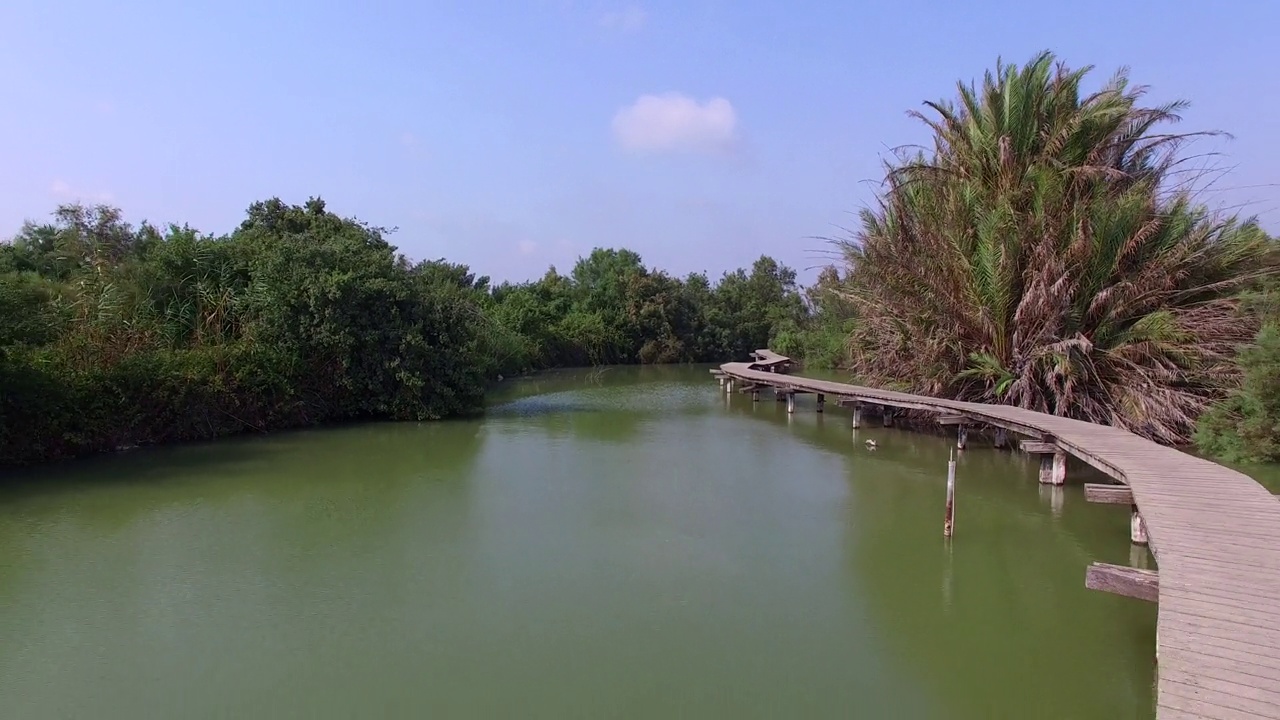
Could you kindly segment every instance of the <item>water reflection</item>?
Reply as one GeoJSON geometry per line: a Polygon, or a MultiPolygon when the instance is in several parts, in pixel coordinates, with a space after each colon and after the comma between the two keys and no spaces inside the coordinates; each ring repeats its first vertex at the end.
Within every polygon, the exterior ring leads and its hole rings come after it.
{"type": "Polygon", "coordinates": [[[957,457],[957,534],[949,544],[942,532],[947,457],[954,438],[870,426],[846,432],[844,424],[810,415],[813,409],[802,406],[786,422],[788,434],[817,451],[842,456],[850,494],[845,530],[852,592],[868,601],[896,666],[925,672],[930,677],[928,700],[933,707],[947,707],[947,717],[1151,717],[1151,655],[1154,649],[1155,607],[1083,588],[1084,569],[1091,561],[1122,562],[1130,556],[1127,514],[1084,502],[1081,483],[1100,479],[1083,467],[1073,466],[1068,487],[1039,485],[1036,463],[1023,454],[989,448],[973,437],[969,449],[957,457]],[[1067,666],[1089,667],[1088,673],[1062,674],[1067,666]],[[870,452],[862,443],[873,438],[879,449],[870,452]],[[1103,676],[1111,681],[1104,690],[1093,685],[1103,676]]]}
{"type": "Polygon", "coordinates": [[[1091,561],[1121,562],[1130,553],[1126,514],[1084,503],[1078,485],[1041,498],[1034,467],[1019,455],[973,446],[957,460],[957,536],[948,544],[941,535],[947,454],[953,440],[871,426],[855,431],[834,404],[819,416],[812,396],[800,397],[794,415],[781,403],[720,392],[703,367],[559,373],[502,385],[486,418],[458,423],[365,425],[138,453],[34,474],[0,497],[0,692],[12,717],[724,717],[1146,717],[1155,611],[1146,604],[1083,590],[1083,568],[1091,561]]]}

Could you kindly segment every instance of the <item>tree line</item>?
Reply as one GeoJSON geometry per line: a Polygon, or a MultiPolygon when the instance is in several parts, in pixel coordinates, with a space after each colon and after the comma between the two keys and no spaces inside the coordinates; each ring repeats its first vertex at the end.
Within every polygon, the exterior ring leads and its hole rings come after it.
{"type": "Polygon", "coordinates": [[[47,224],[28,224],[0,254],[0,464],[24,463],[134,445],[362,418],[435,419],[478,411],[487,381],[540,368],[616,363],[704,362],[739,359],[762,345],[817,365],[844,367],[861,384],[988,403],[1001,403],[1121,427],[1168,445],[1195,442],[1202,451],[1235,461],[1280,461],[1280,250],[1255,219],[1218,211],[1201,200],[1185,147],[1203,133],[1170,131],[1185,102],[1149,106],[1124,71],[1086,92],[1089,67],[1072,69],[1046,51],[1022,66],[1003,64],[918,113],[933,141],[892,155],[880,191],[847,237],[832,240],[839,258],[809,288],[799,288],[794,271],[767,257],[713,281],[701,273],[682,278],[648,267],[629,249],[596,249],[564,275],[552,269],[536,282],[498,284],[446,260],[411,263],[388,244],[386,230],[330,213],[318,198],[296,207],[275,199],[254,204],[236,231],[216,238],[183,226],[132,228],[113,207],[63,206],[47,224]]]}
{"type": "Polygon", "coordinates": [[[806,336],[818,310],[797,285],[795,271],[766,256],[713,282],[703,273],[681,278],[645,266],[636,252],[597,248],[564,275],[553,268],[535,282],[494,284],[465,266],[440,260],[411,263],[387,241],[387,230],[333,214],[319,198],[298,207],[275,199],[252,204],[243,223],[231,234],[212,237],[185,226],[130,226],[115,207],[60,206],[49,223],[28,223],[0,251],[0,464],[21,464],[126,447],[356,419],[427,420],[479,412],[486,385],[494,379],[545,368],[602,364],[700,362],[738,358],[777,339],[784,345],[806,336]]]}

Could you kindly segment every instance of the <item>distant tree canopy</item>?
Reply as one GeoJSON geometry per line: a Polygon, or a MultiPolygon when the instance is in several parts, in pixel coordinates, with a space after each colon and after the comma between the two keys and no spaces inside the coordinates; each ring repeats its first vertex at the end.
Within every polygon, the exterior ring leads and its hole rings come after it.
{"type": "Polygon", "coordinates": [[[185,226],[130,226],[116,207],[68,205],[58,208],[49,224],[27,224],[0,254],[0,464],[22,463],[136,445],[359,418],[435,419],[479,411],[486,382],[500,375],[559,366],[727,360],[768,344],[775,332],[807,325],[810,315],[791,270],[766,257],[714,284],[701,274],[682,279],[645,267],[639,255],[626,249],[596,249],[564,276],[551,269],[539,281],[491,286],[490,279],[444,259],[410,263],[385,239],[388,231],[330,213],[318,198],[296,207],[274,199],[253,204],[238,229],[226,236],[209,236],[185,226]]]}
{"type": "Polygon", "coordinates": [[[540,280],[522,284],[502,284],[493,289],[490,299],[493,318],[513,345],[496,352],[508,370],[609,363],[659,363],[708,361],[739,357],[768,344],[776,333],[789,326],[808,323],[809,311],[795,282],[795,272],[765,256],[756,261],[750,273],[740,270],[727,274],[713,286],[705,275],[693,274],[683,279],[644,266],[639,255],[629,250],[598,249],[578,261],[568,276],[561,275],[553,268],[540,280]]]}

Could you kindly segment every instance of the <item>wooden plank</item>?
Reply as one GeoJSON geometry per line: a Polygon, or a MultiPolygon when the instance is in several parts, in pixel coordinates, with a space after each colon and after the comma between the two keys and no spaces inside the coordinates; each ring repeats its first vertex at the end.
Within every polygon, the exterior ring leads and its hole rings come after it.
{"type": "MultiPolygon", "coordinates": [[[[1179,555],[1177,565],[1180,572],[1184,572],[1198,580],[1200,576],[1213,577],[1231,577],[1235,574],[1243,575],[1249,581],[1261,580],[1275,587],[1280,587],[1280,570],[1269,568],[1256,562],[1229,557],[1225,559],[1210,549],[1202,552],[1214,557],[1204,557],[1187,552],[1179,555]]],[[[1270,597],[1277,597],[1280,592],[1269,592],[1264,589],[1264,594],[1270,597]]],[[[1241,592],[1244,588],[1237,586],[1236,591],[1241,592]]],[[[1190,584],[1200,585],[1194,581],[1190,584]]]]}
{"type": "Polygon", "coordinates": [[[1186,674],[1162,668],[1159,673],[1159,685],[1162,700],[1171,695],[1190,701],[1197,701],[1218,708],[1222,717],[1265,718],[1273,718],[1280,714],[1280,708],[1264,699],[1258,699],[1239,692],[1244,689],[1239,685],[1227,683],[1209,683],[1210,687],[1185,682],[1186,674]],[[1232,711],[1240,714],[1233,716],[1232,711]]]}
{"type": "Polygon", "coordinates": [[[1162,596],[1166,604],[1176,604],[1176,609],[1165,614],[1165,622],[1171,624],[1176,623],[1208,630],[1217,630],[1234,635],[1243,630],[1248,632],[1247,638],[1250,643],[1280,648],[1280,629],[1275,628],[1275,615],[1267,616],[1264,612],[1257,610],[1245,612],[1238,606],[1215,603],[1210,598],[1208,602],[1197,602],[1170,592],[1166,589],[1162,596]]]}
{"type": "Polygon", "coordinates": [[[1176,683],[1186,688],[1189,694],[1208,696],[1216,695],[1233,698],[1232,705],[1247,712],[1261,712],[1263,717],[1280,713],[1280,692],[1276,692],[1274,688],[1258,687],[1246,676],[1238,676],[1234,681],[1202,676],[1179,668],[1161,667],[1159,671],[1159,681],[1176,683]]]}
{"type": "Polygon", "coordinates": [[[1085,586],[1089,589],[1103,591],[1153,602],[1157,602],[1159,595],[1158,572],[1105,563],[1094,562],[1086,570],[1085,586]]]}
{"type": "Polygon", "coordinates": [[[1267,662],[1280,670],[1280,656],[1274,653],[1276,643],[1274,638],[1257,634],[1253,628],[1231,619],[1206,618],[1175,611],[1166,612],[1166,607],[1162,604],[1159,611],[1159,627],[1169,629],[1171,642],[1178,642],[1178,636],[1185,636],[1187,643],[1216,642],[1226,649],[1257,654],[1263,656],[1274,656],[1267,662]]]}
{"type": "MultiPolygon", "coordinates": [[[[1239,576],[1234,577],[1221,574],[1207,574],[1199,576],[1189,576],[1171,572],[1162,583],[1164,590],[1192,601],[1211,602],[1236,606],[1249,610],[1257,610],[1259,601],[1272,600],[1280,596],[1280,586],[1271,581],[1270,593],[1266,588],[1258,588],[1241,580],[1239,576]],[[1200,582],[1203,580],[1213,581],[1209,583],[1200,582]]],[[[1275,613],[1264,611],[1263,615],[1275,619],[1275,613]]]]}
{"type": "Polygon", "coordinates": [[[1033,454],[1052,454],[1059,451],[1058,447],[1054,442],[1031,441],[1022,441],[1020,444],[1021,449],[1025,452],[1033,454]]]}
{"type": "Polygon", "coordinates": [[[1184,718],[1189,717],[1204,720],[1258,720],[1264,716],[1260,716],[1200,699],[1187,698],[1182,693],[1174,694],[1163,692],[1162,685],[1158,703],[1157,718],[1174,717],[1184,718]]]}
{"type": "Polygon", "coordinates": [[[1204,716],[1191,713],[1180,709],[1160,706],[1158,710],[1160,720],[1205,720],[1204,716]]]}
{"type": "Polygon", "coordinates": [[[968,424],[971,422],[969,418],[963,415],[948,414],[937,416],[936,421],[939,425],[963,425],[968,424]]]}
{"type": "Polygon", "coordinates": [[[1247,660],[1236,660],[1215,655],[1190,651],[1165,643],[1159,649],[1160,662],[1185,667],[1200,666],[1205,676],[1221,679],[1245,678],[1249,682],[1256,684],[1260,683],[1280,688],[1280,669],[1265,668],[1250,664],[1247,660]]]}
{"type": "Polygon", "coordinates": [[[1203,662],[1233,669],[1242,674],[1264,678],[1269,678],[1280,673],[1280,664],[1272,663],[1270,658],[1265,654],[1260,654],[1255,646],[1245,645],[1237,642],[1212,639],[1202,643],[1199,639],[1191,640],[1191,634],[1177,632],[1175,638],[1169,640],[1161,635],[1159,652],[1163,658],[1165,652],[1171,649],[1184,653],[1182,660],[1188,666],[1203,662]]]}
{"type": "Polygon", "coordinates": [[[1089,502],[1111,504],[1133,505],[1133,494],[1131,489],[1123,485],[1087,483],[1084,486],[1085,499],[1089,502]]]}
{"type": "Polygon", "coordinates": [[[1271,648],[1258,646],[1220,638],[1210,635],[1201,636],[1176,627],[1160,624],[1160,653],[1166,647],[1177,647],[1187,652],[1193,657],[1214,657],[1237,663],[1243,671],[1249,669],[1247,674],[1256,675],[1262,674],[1256,668],[1272,668],[1271,661],[1274,654],[1271,648]],[[1182,636],[1178,639],[1166,640],[1167,633],[1182,636]]]}

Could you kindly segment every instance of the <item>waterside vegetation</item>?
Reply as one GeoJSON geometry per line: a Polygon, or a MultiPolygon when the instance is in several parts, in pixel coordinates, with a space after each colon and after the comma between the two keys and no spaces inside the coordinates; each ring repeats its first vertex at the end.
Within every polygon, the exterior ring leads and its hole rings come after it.
{"type": "Polygon", "coordinates": [[[699,273],[680,278],[648,266],[630,249],[596,249],[564,275],[552,268],[536,282],[498,284],[446,259],[411,263],[390,244],[387,230],[330,212],[319,198],[294,206],[275,198],[254,204],[234,232],[214,237],[185,226],[129,225],[116,207],[67,205],[0,246],[0,465],[23,464],[132,446],[353,419],[427,420],[479,412],[487,382],[543,368],[622,363],[712,362],[739,358],[764,345],[813,365],[847,368],[857,383],[974,401],[1001,403],[1122,427],[1166,444],[1197,443],[1205,452],[1236,461],[1280,461],[1280,312],[1273,285],[1280,253],[1256,221],[1213,209],[1197,192],[1205,172],[1188,163],[1187,143],[1207,133],[1170,131],[1186,103],[1149,106],[1124,71],[1089,91],[1090,68],[1072,69],[1045,52],[1023,66],[1000,64],[979,83],[960,83],[953,99],[927,103],[918,117],[931,130],[932,143],[896,154],[886,165],[883,187],[848,236],[832,240],[837,259],[809,288],[798,287],[795,271],[768,257],[715,279],[699,273]]]}

